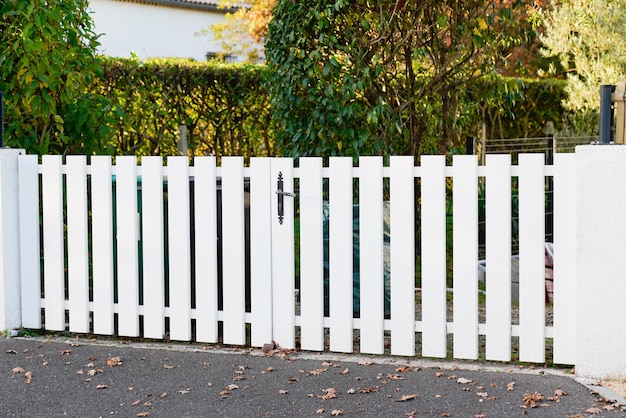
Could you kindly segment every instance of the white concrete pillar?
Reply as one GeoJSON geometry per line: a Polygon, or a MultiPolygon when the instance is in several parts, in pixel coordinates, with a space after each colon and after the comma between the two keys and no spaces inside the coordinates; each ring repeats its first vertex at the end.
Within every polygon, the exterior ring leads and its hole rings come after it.
{"type": "Polygon", "coordinates": [[[577,187],[577,334],[576,375],[597,379],[626,379],[626,145],[591,145],[576,147],[577,187]]]}
{"type": "Polygon", "coordinates": [[[14,149],[0,149],[0,331],[14,329],[21,325],[20,264],[19,215],[18,192],[18,155],[24,154],[24,150],[14,149]]]}

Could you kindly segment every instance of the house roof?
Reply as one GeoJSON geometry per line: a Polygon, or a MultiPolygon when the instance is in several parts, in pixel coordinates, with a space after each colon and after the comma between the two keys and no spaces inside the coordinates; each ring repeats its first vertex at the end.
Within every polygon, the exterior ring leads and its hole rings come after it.
{"type": "Polygon", "coordinates": [[[150,4],[166,6],[192,9],[210,11],[218,11],[223,13],[236,11],[239,7],[229,8],[220,8],[218,0],[121,0],[124,1],[139,3],[150,4]]]}

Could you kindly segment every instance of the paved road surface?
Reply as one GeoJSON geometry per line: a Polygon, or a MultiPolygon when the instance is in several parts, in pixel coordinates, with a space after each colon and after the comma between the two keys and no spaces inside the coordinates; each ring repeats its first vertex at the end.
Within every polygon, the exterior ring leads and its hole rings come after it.
{"type": "Polygon", "coordinates": [[[0,416],[15,417],[328,417],[516,417],[524,415],[531,417],[603,417],[626,416],[622,406],[609,402],[561,370],[520,368],[513,365],[488,365],[476,363],[456,363],[373,356],[273,352],[265,353],[257,349],[219,349],[197,345],[121,343],[114,340],[80,340],[55,337],[27,339],[23,338],[0,339],[0,416]]]}

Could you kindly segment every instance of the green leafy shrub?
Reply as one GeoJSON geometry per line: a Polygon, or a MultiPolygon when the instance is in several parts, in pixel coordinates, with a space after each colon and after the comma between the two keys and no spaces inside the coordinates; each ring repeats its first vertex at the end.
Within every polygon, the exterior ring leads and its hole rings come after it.
{"type": "Polygon", "coordinates": [[[93,153],[104,147],[109,135],[107,118],[110,108],[106,98],[89,90],[98,76],[99,66],[96,56],[97,36],[92,29],[92,22],[87,10],[88,0],[7,0],[0,3],[0,90],[4,91],[6,103],[6,145],[21,147],[32,153],[93,153]]]}

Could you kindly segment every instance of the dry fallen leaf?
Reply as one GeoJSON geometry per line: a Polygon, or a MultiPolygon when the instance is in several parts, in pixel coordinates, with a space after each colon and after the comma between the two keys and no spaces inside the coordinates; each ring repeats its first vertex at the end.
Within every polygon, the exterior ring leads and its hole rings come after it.
{"type": "Polygon", "coordinates": [[[570,394],[561,389],[558,389],[554,391],[554,396],[567,396],[570,394]]]}
{"type": "Polygon", "coordinates": [[[405,373],[410,371],[410,367],[409,366],[405,366],[403,367],[399,367],[395,369],[395,371],[401,373],[405,373]]]}
{"type": "Polygon", "coordinates": [[[584,412],[591,414],[597,414],[602,412],[602,410],[600,408],[596,407],[593,407],[586,409],[584,412]]]}
{"type": "Polygon", "coordinates": [[[190,388],[183,388],[185,389],[181,389],[176,392],[179,394],[189,394],[190,392],[190,388]]]}
{"type": "Polygon", "coordinates": [[[474,418],[484,418],[488,417],[484,414],[478,414],[474,415],[474,418]]]}
{"type": "Polygon", "coordinates": [[[443,375],[444,377],[444,373],[440,372],[436,372],[438,373],[435,373],[435,377],[438,378],[442,377],[443,375]]]}
{"type": "Polygon", "coordinates": [[[68,350],[60,350],[60,354],[63,355],[70,355],[72,351],[71,349],[66,349],[68,350]]]}
{"type": "Polygon", "coordinates": [[[353,388],[349,388],[351,389],[348,389],[346,393],[351,394],[357,393],[355,392],[357,391],[353,388]]]}
{"type": "Polygon", "coordinates": [[[18,374],[25,373],[25,370],[23,368],[19,367],[16,367],[12,369],[12,373],[14,374],[18,374]]]}
{"type": "Polygon", "coordinates": [[[514,390],[515,382],[513,381],[508,383],[507,384],[507,391],[512,391],[514,390]]]}
{"type": "Polygon", "coordinates": [[[98,384],[97,386],[96,384],[96,389],[107,389],[108,387],[108,385],[102,384],[98,384]]]}
{"type": "Polygon", "coordinates": [[[231,384],[227,386],[227,390],[231,391],[239,388],[239,386],[234,384],[231,384]]]}
{"type": "Polygon", "coordinates": [[[141,404],[141,400],[139,399],[135,400],[135,401],[131,403],[131,406],[139,406],[137,405],[141,404]]]}
{"type": "Polygon", "coordinates": [[[317,397],[323,400],[326,400],[330,399],[335,398],[337,397],[335,388],[326,388],[328,389],[324,389],[324,395],[317,395],[317,397]]]}
{"type": "Polygon", "coordinates": [[[379,388],[377,387],[370,387],[368,388],[364,388],[359,390],[359,392],[364,393],[369,393],[378,392],[379,388]]]}
{"type": "Polygon", "coordinates": [[[344,375],[348,374],[349,370],[350,369],[346,368],[344,370],[339,373],[343,375],[344,375]]]}
{"type": "Polygon", "coordinates": [[[357,364],[362,365],[368,366],[374,364],[374,362],[370,361],[364,361],[357,364]]]}
{"type": "Polygon", "coordinates": [[[470,383],[473,381],[470,379],[462,378],[458,378],[457,381],[457,383],[461,384],[465,384],[470,383]]]}
{"type": "Polygon", "coordinates": [[[165,369],[172,369],[177,367],[178,366],[167,365],[169,364],[164,364],[163,367],[165,369]]]}
{"type": "Polygon", "coordinates": [[[393,380],[405,380],[405,378],[397,374],[393,374],[389,373],[388,375],[388,379],[393,380]]]}
{"type": "Polygon", "coordinates": [[[476,395],[483,398],[487,398],[488,397],[488,393],[486,392],[477,392],[476,395]]]}
{"type": "Polygon", "coordinates": [[[9,349],[11,350],[8,350],[4,351],[8,354],[17,354],[17,351],[15,350],[9,349]]]}
{"type": "Polygon", "coordinates": [[[167,397],[168,393],[167,395],[167,392],[164,392],[159,395],[160,398],[164,398],[167,397]]]}
{"type": "Polygon", "coordinates": [[[325,412],[325,409],[321,408],[317,409],[316,412],[317,414],[321,414],[325,412]]]}
{"type": "Polygon", "coordinates": [[[107,365],[110,367],[119,366],[123,363],[123,359],[120,357],[112,357],[107,359],[107,365]]]}
{"type": "Polygon", "coordinates": [[[331,416],[338,416],[343,414],[343,410],[339,409],[335,409],[331,411],[331,416]]]}
{"type": "Polygon", "coordinates": [[[544,397],[538,392],[536,391],[532,394],[525,393],[523,397],[523,399],[524,405],[529,406],[534,409],[537,405],[537,402],[543,401],[544,397]]]}
{"type": "Polygon", "coordinates": [[[402,402],[410,400],[416,399],[418,395],[416,394],[412,394],[408,395],[404,395],[399,399],[396,400],[396,402],[402,402]]]}
{"type": "Polygon", "coordinates": [[[149,416],[149,413],[144,411],[144,412],[137,413],[136,416],[138,417],[142,417],[144,418],[149,416]]]}

